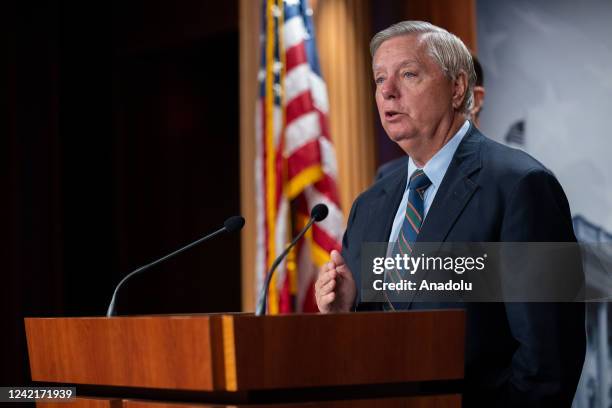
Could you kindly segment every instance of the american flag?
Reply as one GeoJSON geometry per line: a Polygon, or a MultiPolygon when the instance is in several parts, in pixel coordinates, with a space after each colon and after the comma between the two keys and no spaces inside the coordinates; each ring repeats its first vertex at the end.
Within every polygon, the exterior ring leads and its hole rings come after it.
{"type": "Polygon", "coordinates": [[[327,90],[321,74],[315,43],[312,12],[306,0],[263,0],[261,47],[261,63],[258,77],[259,93],[256,109],[256,160],[255,164],[257,219],[256,293],[260,293],[267,271],[276,257],[283,251],[293,235],[305,225],[313,206],[322,202],[329,207],[329,215],[324,221],[317,223],[277,270],[271,282],[268,298],[268,314],[316,310],[313,293],[313,285],[319,266],[328,261],[330,250],[341,248],[341,237],[344,225],[336,183],[337,171],[335,151],[329,135],[327,90]]]}

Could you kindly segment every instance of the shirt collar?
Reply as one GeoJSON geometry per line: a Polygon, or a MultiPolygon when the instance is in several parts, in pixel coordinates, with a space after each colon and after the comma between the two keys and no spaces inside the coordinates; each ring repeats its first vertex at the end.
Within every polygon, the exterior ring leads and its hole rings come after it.
{"type": "MultiPolygon", "coordinates": [[[[432,183],[433,187],[437,189],[440,185],[455,153],[459,145],[469,128],[470,124],[469,120],[466,120],[462,126],[448,142],[427,162],[423,168],[423,171],[432,183]]],[[[409,157],[408,166],[408,181],[413,172],[418,169],[418,168],[411,158],[413,157],[409,157]]],[[[408,187],[408,182],[406,187],[408,187]]]]}

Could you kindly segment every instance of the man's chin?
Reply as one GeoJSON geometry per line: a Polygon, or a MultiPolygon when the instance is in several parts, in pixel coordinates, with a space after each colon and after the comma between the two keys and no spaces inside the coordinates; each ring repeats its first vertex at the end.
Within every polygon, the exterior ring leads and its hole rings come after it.
{"type": "Polygon", "coordinates": [[[418,141],[418,137],[412,136],[400,135],[402,136],[389,136],[391,141],[397,144],[399,148],[401,148],[406,154],[410,154],[409,152],[413,151],[415,147],[419,144],[418,141]]]}
{"type": "Polygon", "coordinates": [[[404,133],[388,133],[390,140],[399,145],[407,144],[411,144],[414,143],[417,138],[415,135],[404,133]]]}

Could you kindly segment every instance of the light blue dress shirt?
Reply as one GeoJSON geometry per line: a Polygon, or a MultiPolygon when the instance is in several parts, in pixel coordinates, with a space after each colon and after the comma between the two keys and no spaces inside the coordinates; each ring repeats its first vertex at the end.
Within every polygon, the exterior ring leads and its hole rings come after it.
{"type": "MultiPolygon", "coordinates": [[[[469,128],[470,123],[467,119],[462,126],[457,132],[423,167],[423,171],[432,183],[429,188],[425,191],[424,200],[424,218],[423,222],[425,222],[428,211],[431,205],[453,157],[459,145],[469,128]]],[[[404,220],[405,211],[409,195],[408,181],[410,177],[418,168],[410,156],[408,164],[408,175],[405,190],[402,199],[395,216],[389,242],[396,242],[404,220]]]]}

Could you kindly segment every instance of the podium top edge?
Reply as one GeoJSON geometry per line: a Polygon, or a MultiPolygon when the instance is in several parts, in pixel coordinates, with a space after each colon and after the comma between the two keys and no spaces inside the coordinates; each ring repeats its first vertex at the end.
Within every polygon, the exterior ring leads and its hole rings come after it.
{"type": "Polygon", "coordinates": [[[466,312],[461,309],[434,309],[430,310],[411,310],[391,312],[373,311],[323,314],[317,313],[300,313],[257,316],[249,312],[220,313],[170,314],[138,315],[132,315],[108,317],[104,316],[50,316],[40,317],[32,316],[23,318],[25,321],[34,320],[56,320],[60,319],[81,320],[149,320],[155,319],[166,320],[194,319],[195,320],[201,319],[206,320],[212,317],[221,317],[257,319],[263,318],[280,319],[285,319],[301,317],[307,317],[328,318],[346,316],[397,315],[417,314],[421,315],[442,314],[454,314],[461,315],[466,312]]]}

